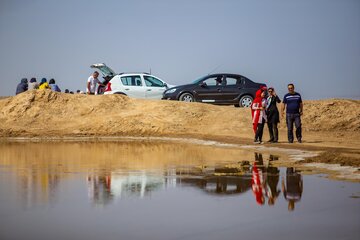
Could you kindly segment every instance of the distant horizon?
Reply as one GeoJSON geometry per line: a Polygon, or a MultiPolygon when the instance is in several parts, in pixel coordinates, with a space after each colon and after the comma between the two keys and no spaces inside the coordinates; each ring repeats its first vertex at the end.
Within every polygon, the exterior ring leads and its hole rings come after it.
{"type": "Polygon", "coordinates": [[[360,0],[286,0],[209,0],[205,1],[195,0],[172,1],[160,0],[148,1],[144,0],[122,1],[110,0],[98,1],[88,0],[64,1],[44,0],[25,1],[15,0],[2,0],[0,4],[0,71],[2,75],[0,79],[0,95],[12,96],[21,78],[54,78],[61,89],[85,90],[87,79],[93,71],[89,65],[96,63],[105,63],[117,72],[148,71],[173,85],[182,85],[207,74],[212,71],[236,73],[245,76],[251,80],[273,86],[282,97],[286,92],[288,83],[294,83],[296,90],[306,99],[320,99],[337,97],[348,98],[359,98],[360,82],[360,0]]]}

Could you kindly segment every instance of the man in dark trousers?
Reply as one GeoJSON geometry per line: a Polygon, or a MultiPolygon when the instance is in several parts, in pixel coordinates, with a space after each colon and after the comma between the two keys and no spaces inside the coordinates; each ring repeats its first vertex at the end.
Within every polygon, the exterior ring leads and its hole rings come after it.
{"type": "Polygon", "coordinates": [[[284,115],[284,111],[286,107],[286,120],[288,131],[288,141],[289,143],[293,143],[294,139],[293,132],[293,126],[295,122],[296,132],[296,137],[299,143],[303,142],[302,141],[301,116],[303,113],[303,105],[301,96],[299,93],[295,92],[294,84],[290,83],[292,84],[288,84],[288,89],[289,93],[288,93],[284,96],[282,108],[282,115],[284,115]]]}
{"type": "Polygon", "coordinates": [[[268,123],[267,121],[269,131],[270,139],[268,142],[272,142],[277,143],[278,141],[278,130],[279,116],[279,112],[277,107],[277,103],[280,103],[281,101],[277,95],[274,89],[275,88],[270,87],[268,90],[269,96],[267,99],[268,103],[266,109],[267,117],[268,123]]]}
{"type": "Polygon", "coordinates": [[[295,207],[295,203],[301,200],[302,195],[303,191],[303,180],[301,174],[293,168],[291,167],[292,168],[287,168],[286,175],[286,185],[284,179],[282,179],[282,189],[284,196],[284,197],[288,202],[288,209],[289,211],[293,211],[295,207]]]}

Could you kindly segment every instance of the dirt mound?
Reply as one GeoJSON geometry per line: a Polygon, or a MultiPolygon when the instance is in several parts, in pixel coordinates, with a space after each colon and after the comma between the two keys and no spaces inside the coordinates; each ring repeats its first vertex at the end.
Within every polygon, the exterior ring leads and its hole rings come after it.
{"type": "MultiPolygon", "coordinates": [[[[104,136],[141,135],[169,136],[186,135],[233,136],[247,138],[253,138],[250,109],[235,108],[232,106],[217,106],[199,103],[187,103],[172,101],[168,101],[133,99],[119,95],[113,95],[93,96],[59,93],[48,90],[33,90],[8,98],[0,100],[0,136],[71,136],[100,135],[104,136]]],[[[360,101],[344,100],[335,100],[306,101],[303,122],[304,129],[311,131],[338,131],[360,131],[360,101]]],[[[285,129],[285,124],[281,124],[281,128],[285,129]]]]}
{"type": "Polygon", "coordinates": [[[307,129],[313,131],[352,131],[360,131],[360,101],[356,100],[332,99],[324,100],[306,101],[304,107],[304,113],[303,120],[307,129]]]}

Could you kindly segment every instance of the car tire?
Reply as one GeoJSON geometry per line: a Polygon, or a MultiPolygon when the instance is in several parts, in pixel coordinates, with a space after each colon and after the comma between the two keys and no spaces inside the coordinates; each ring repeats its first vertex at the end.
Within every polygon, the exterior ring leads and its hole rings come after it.
{"type": "Polygon", "coordinates": [[[192,94],[190,93],[184,93],[180,95],[179,100],[179,101],[190,102],[194,102],[194,98],[192,94]]]}
{"type": "Polygon", "coordinates": [[[252,102],[253,102],[253,98],[249,95],[245,95],[241,97],[239,101],[239,106],[242,107],[246,107],[246,108],[251,106],[252,102]]]}

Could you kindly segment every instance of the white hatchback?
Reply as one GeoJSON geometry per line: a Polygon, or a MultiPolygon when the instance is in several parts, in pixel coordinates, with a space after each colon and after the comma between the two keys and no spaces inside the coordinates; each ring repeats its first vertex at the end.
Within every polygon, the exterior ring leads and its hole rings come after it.
{"type": "Polygon", "coordinates": [[[104,91],[104,94],[121,94],[126,95],[130,97],[137,98],[161,99],[165,90],[173,86],[168,84],[159,78],[147,73],[123,73],[117,74],[103,63],[91,65],[91,68],[96,68],[102,73],[107,84],[104,91]]]}

